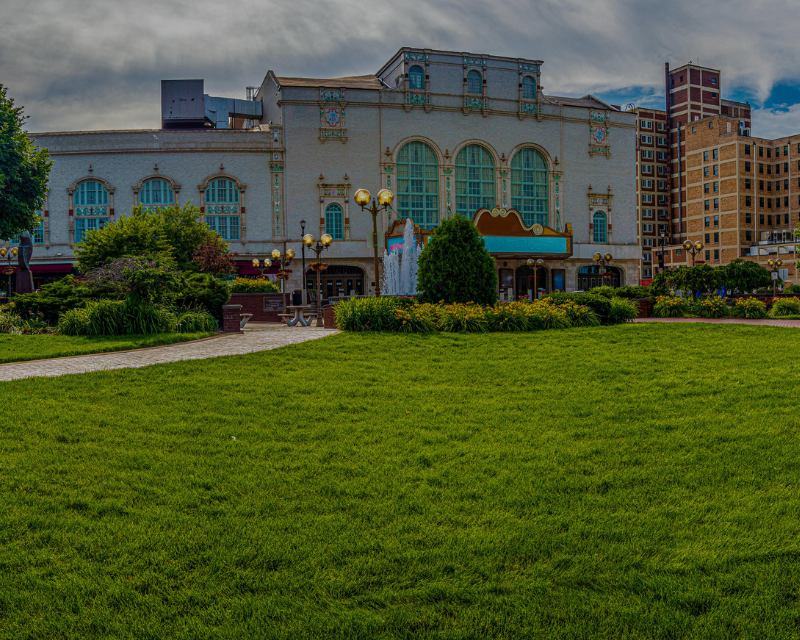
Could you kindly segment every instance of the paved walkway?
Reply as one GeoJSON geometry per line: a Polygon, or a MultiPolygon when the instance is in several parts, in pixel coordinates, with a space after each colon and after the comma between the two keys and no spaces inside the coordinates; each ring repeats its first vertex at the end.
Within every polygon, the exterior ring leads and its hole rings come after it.
{"type": "Polygon", "coordinates": [[[699,318],[641,318],[633,320],[636,322],[689,322],[715,324],[740,324],[770,326],[794,328],[800,328],[800,320],[784,319],[750,319],[728,318],[711,319],[699,318]]]}
{"type": "Polygon", "coordinates": [[[336,330],[311,327],[303,328],[288,327],[284,325],[264,323],[247,324],[244,334],[232,334],[208,340],[175,344],[133,351],[99,354],[0,365],[0,382],[33,377],[48,377],[116,369],[145,367],[150,365],[233,355],[239,355],[268,350],[321,338],[338,333],[336,330]]]}

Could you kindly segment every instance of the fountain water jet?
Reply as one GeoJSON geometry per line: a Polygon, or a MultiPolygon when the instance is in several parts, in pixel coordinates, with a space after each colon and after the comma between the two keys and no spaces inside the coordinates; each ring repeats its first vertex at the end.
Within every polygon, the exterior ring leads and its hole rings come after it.
{"type": "Polygon", "coordinates": [[[391,253],[384,251],[383,262],[383,274],[381,286],[381,290],[384,295],[417,295],[417,281],[418,259],[422,249],[417,243],[414,232],[414,224],[409,218],[404,226],[403,245],[402,251],[391,253]]]}

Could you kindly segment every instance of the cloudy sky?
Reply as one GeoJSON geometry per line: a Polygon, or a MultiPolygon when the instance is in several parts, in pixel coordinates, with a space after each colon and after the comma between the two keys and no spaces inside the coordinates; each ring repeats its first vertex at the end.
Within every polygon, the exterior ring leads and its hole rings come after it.
{"type": "Polygon", "coordinates": [[[269,68],[280,75],[322,77],[374,73],[401,46],[437,48],[544,60],[542,82],[548,94],[579,96],[590,92],[614,103],[663,107],[664,61],[675,67],[690,61],[722,70],[722,97],[749,101],[754,105],[753,134],[768,137],[800,133],[800,42],[800,0],[460,0],[240,0],[233,2],[190,0],[3,0],[0,24],[0,80],[30,117],[28,129],[34,131],[159,128],[161,78],[204,78],[207,94],[244,98],[246,85],[259,85],[269,68]]]}

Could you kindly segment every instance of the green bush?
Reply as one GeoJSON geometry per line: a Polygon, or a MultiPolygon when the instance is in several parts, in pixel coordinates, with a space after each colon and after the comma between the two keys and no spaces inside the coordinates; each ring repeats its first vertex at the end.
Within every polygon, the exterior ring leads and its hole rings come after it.
{"type": "Polygon", "coordinates": [[[495,332],[505,332],[528,331],[531,325],[530,315],[526,310],[526,303],[498,303],[493,307],[489,308],[487,314],[488,330],[495,332]]]}
{"type": "Polygon", "coordinates": [[[340,302],[334,306],[337,328],[348,331],[390,331],[396,328],[397,319],[394,311],[398,306],[397,298],[391,297],[367,297],[365,298],[353,298],[340,302]]]}
{"type": "Polygon", "coordinates": [[[792,284],[784,289],[784,293],[789,293],[800,294],[800,284],[792,284]]]}
{"type": "Polygon", "coordinates": [[[20,294],[13,298],[13,311],[24,319],[31,319],[39,316],[49,323],[55,325],[58,321],[61,314],[72,309],[85,307],[89,301],[98,299],[99,293],[78,280],[71,274],[57,281],[44,285],[39,293],[20,294]]]}
{"type": "Polygon", "coordinates": [[[611,317],[611,299],[602,295],[597,295],[590,293],[569,293],[558,292],[545,295],[542,300],[549,300],[558,307],[569,303],[573,303],[588,307],[593,310],[600,320],[601,324],[613,324],[611,317]]]}
{"type": "Polygon", "coordinates": [[[692,309],[696,315],[705,318],[720,318],[727,317],[729,313],[729,308],[726,302],[717,295],[713,295],[697,302],[692,309]]]}
{"type": "Polygon", "coordinates": [[[689,305],[686,298],[675,296],[657,296],[655,304],[653,308],[653,317],[675,318],[686,317],[689,310],[689,305]]]}
{"type": "Polygon", "coordinates": [[[265,278],[258,278],[256,279],[240,277],[233,280],[229,283],[230,287],[230,293],[280,293],[280,285],[265,278]]]}
{"type": "Polygon", "coordinates": [[[490,321],[487,309],[484,305],[457,303],[440,305],[439,310],[437,327],[440,331],[449,332],[459,332],[480,333],[488,331],[490,326],[490,321]]]}
{"type": "Polygon", "coordinates": [[[639,314],[638,304],[628,299],[615,297],[610,300],[611,303],[608,320],[608,324],[618,324],[628,322],[632,322],[639,314]]]}
{"type": "Polygon", "coordinates": [[[494,260],[486,250],[484,240],[471,221],[459,214],[451,218],[444,219],[430,237],[419,258],[418,279],[419,301],[433,303],[441,301],[462,303],[473,302],[480,304],[493,304],[497,299],[497,274],[494,260]]]}
{"type": "Polygon", "coordinates": [[[27,318],[22,318],[11,310],[12,305],[0,306],[0,334],[8,334],[27,335],[52,333],[55,330],[40,316],[35,315],[27,318]]]}
{"type": "Polygon", "coordinates": [[[208,274],[201,274],[183,274],[171,295],[169,301],[171,305],[180,308],[204,309],[212,313],[217,320],[221,320],[221,309],[223,305],[227,304],[230,298],[231,290],[229,283],[219,280],[208,274]]]}
{"type": "Polygon", "coordinates": [[[767,317],[766,304],[756,298],[748,297],[750,298],[741,297],[736,300],[735,304],[730,307],[730,314],[732,317],[749,319],[758,319],[767,317]]]}
{"type": "Polygon", "coordinates": [[[789,316],[796,315],[800,315],[800,300],[793,298],[775,298],[768,314],[771,317],[789,316]]]}
{"type": "MultiPolygon", "coordinates": [[[[64,335],[81,336],[144,335],[161,333],[184,332],[191,330],[180,328],[180,320],[173,310],[150,302],[135,303],[130,298],[123,301],[102,300],[89,302],[85,308],[77,308],[66,312],[60,317],[57,332],[64,335]]],[[[187,317],[187,325],[192,320],[187,317]]]]}

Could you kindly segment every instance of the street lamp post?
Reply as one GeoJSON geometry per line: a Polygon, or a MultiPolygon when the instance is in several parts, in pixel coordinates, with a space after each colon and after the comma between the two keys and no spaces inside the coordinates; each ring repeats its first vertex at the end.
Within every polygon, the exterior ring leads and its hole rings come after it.
{"type": "Polygon", "coordinates": [[[772,268],[773,276],[772,274],[773,286],[773,301],[775,296],[778,277],[777,276],[779,269],[784,262],[780,259],[772,260],[774,259],[768,259],[768,265],[772,268]]]}
{"type": "Polygon", "coordinates": [[[692,255],[692,266],[696,266],[695,265],[696,254],[700,253],[703,250],[704,246],[703,242],[697,240],[694,244],[688,240],[684,242],[683,246],[686,251],[692,255]]]}
{"type": "Polygon", "coordinates": [[[367,211],[372,214],[373,222],[374,258],[375,284],[375,296],[379,298],[380,294],[379,265],[378,250],[377,215],[380,211],[387,211],[393,200],[393,193],[387,189],[383,189],[377,193],[377,199],[372,197],[368,190],[364,189],[358,189],[354,195],[354,199],[361,209],[367,211]]]}
{"type": "Polygon", "coordinates": [[[271,266],[273,262],[268,258],[264,258],[263,262],[256,258],[252,259],[252,266],[260,271],[262,278],[265,273],[271,266]]]}
{"type": "Polygon", "coordinates": [[[18,256],[18,247],[13,247],[9,249],[0,248],[0,258],[6,258],[9,266],[6,268],[5,273],[8,277],[8,287],[7,296],[10,300],[12,294],[11,291],[11,283],[12,275],[14,272],[11,266],[12,260],[18,256]]]}
{"type": "MultiPolygon", "coordinates": [[[[302,289],[304,297],[303,303],[306,304],[307,297],[306,280],[305,257],[305,244],[302,244],[301,247],[302,271],[302,289]]],[[[305,220],[300,220],[301,228],[301,239],[305,234],[305,220]]]]}
{"type": "Polygon", "coordinates": [[[321,318],[322,307],[321,306],[321,283],[320,281],[321,271],[326,270],[328,265],[320,262],[320,256],[333,242],[332,236],[328,234],[324,234],[318,242],[311,234],[305,234],[302,240],[303,246],[308,248],[316,254],[316,261],[309,266],[316,272],[317,290],[316,302],[317,326],[320,326],[319,322],[321,318]]]}
{"type": "Polygon", "coordinates": [[[605,276],[605,270],[606,264],[611,262],[613,260],[613,256],[609,253],[603,255],[598,252],[593,255],[593,259],[599,266],[601,270],[600,274],[601,278],[601,284],[603,283],[603,279],[605,276]]]}
{"type": "Polygon", "coordinates": [[[281,293],[285,295],[285,288],[284,284],[292,272],[288,267],[290,266],[292,260],[295,256],[295,252],[291,249],[286,250],[284,255],[279,249],[274,249],[271,254],[271,258],[278,263],[279,269],[276,275],[281,281],[281,293]]]}
{"type": "Polygon", "coordinates": [[[664,250],[666,245],[666,231],[662,228],[660,231],[660,248],[661,248],[659,260],[659,267],[661,272],[664,272],[665,252],[664,250]]]}
{"type": "Polygon", "coordinates": [[[534,272],[534,300],[538,299],[538,268],[544,264],[544,262],[541,258],[534,261],[532,258],[527,260],[526,264],[528,268],[532,268],[534,272]]]}

